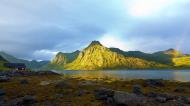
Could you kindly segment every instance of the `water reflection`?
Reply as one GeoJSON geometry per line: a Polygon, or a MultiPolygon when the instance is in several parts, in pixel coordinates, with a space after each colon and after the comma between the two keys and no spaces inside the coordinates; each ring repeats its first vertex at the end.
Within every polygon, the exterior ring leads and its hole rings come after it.
{"type": "Polygon", "coordinates": [[[185,82],[190,81],[190,70],[185,70],[187,71],[174,71],[173,73],[174,77],[175,75],[174,80],[185,82]]]}
{"type": "Polygon", "coordinates": [[[56,72],[62,73],[64,77],[68,77],[81,79],[96,80],[121,80],[142,79],[163,79],[167,80],[184,81],[182,82],[190,81],[190,70],[158,70],[160,71],[152,70],[126,70],[128,71],[122,70],[116,70],[112,71],[58,71],[56,72]]]}
{"type": "Polygon", "coordinates": [[[65,71],[63,72],[62,72],[64,77],[76,78],[78,79],[93,80],[121,80],[122,78],[118,75],[113,72],[109,71],[65,71]]]}

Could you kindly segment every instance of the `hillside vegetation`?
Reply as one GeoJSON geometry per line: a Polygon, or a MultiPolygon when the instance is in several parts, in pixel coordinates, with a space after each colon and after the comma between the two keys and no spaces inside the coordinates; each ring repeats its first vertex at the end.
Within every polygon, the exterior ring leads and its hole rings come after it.
{"type": "Polygon", "coordinates": [[[173,60],[174,66],[179,67],[190,67],[190,56],[182,56],[184,57],[173,58],[173,60]]]}
{"type": "Polygon", "coordinates": [[[105,47],[97,41],[93,41],[90,45],[81,52],[80,53],[78,57],[73,62],[66,65],[65,68],[68,70],[90,70],[107,69],[141,69],[156,68],[160,68],[165,66],[166,65],[159,64],[155,62],[148,61],[137,58],[131,57],[126,57],[121,54],[114,52],[113,52],[109,49],[105,47]]]}
{"type": "Polygon", "coordinates": [[[124,51],[117,48],[108,48],[104,46],[99,42],[97,41],[92,41],[90,45],[80,52],[81,51],[77,51],[72,53],[65,53],[59,52],[46,68],[47,69],[69,70],[96,70],[117,69],[177,69],[186,67],[190,67],[190,62],[189,58],[190,56],[188,56],[179,51],[174,49],[170,49],[153,53],[146,53],[139,51],[124,51]]]}
{"type": "Polygon", "coordinates": [[[9,61],[5,60],[1,55],[0,58],[0,71],[4,70],[8,70],[8,68],[4,67],[4,63],[7,63],[9,61]]]}
{"type": "Polygon", "coordinates": [[[0,52],[0,56],[1,56],[9,62],[12,63],[24,63],[25,64],[27,68],[32,69],[38,69],[48,64],[50,62],[48,61],[39,61],[39,62],[35,60],[30,61],[22,59],[19,59],[11,55],[4,52],[0,52]]]}

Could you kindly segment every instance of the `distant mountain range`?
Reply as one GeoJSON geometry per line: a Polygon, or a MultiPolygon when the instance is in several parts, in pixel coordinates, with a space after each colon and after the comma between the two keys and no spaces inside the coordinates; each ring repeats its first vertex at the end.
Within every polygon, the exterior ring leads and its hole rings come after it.
{"type": "Polygon", "coordinates": [[[6,60],[1,56],[0,57],[0,69],[7,69],[4,67],[4,63],[6,63],[8,61],[6,60]]]}
{"type": "Polygon", "coordinates": [[[186,68],[190,68],[190,56],[186,55],[179,51],[172,49],[170,49],[163,51],[156,52],[151,54],[142,52],[140,51],[123,51],[117,48],[108,48],[104,46],[98,41],[93,41],[88,47],[81,51],[76,51],[72,53],[63,53],[59,52],[55,57],[46,67],[48,69],[70,70],[94,70],[115,69],[171,69],[186,68]]]}
{"type": "Polygon", "coordinates": [[[150,53],[146,53],[139,51],[125,51],[121,50],[118,48],[108,48],[104,46],[98,41],[92,41],[90,45],[81,51],[78,50],[74,52],[70,53],[64,53],[60,52],[54,57],[52,61],[30,61],[22,59],[19,59],[4,52],[0,52],[0,69],[6,69],[3,65],[3,64],[8,62],[15,63],[24,63],[28,69],[44,69],[51,70],[49,69],[64,70],[96,70],[117,69],[190,69],[190,55],[186,54],[174,49],[170,49],[163,51],[156,52],[151,54],[150,53]]]}
{"type": "Polygon", "coordinates": [[[22,59],[19,59],[15,57],[4,52],[0,52],[0,59],[1,61],[1,57],[4,61],[3,63],[7,62],[14,63],[24,63],[25,64],[27,68],[32,69],[39,69],[44,66],[48,64],[50,62],[48,61],[38,61],[34,60],[30,61],[22,59]]]}

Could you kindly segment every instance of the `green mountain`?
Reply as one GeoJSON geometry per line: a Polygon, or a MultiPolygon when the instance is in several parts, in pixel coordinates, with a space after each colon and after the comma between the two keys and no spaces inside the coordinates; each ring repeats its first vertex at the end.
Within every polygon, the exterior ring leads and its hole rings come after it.
{"type": "Polygon", "coordinates": [[[124,51],[117,48],[108,48],[104,47],[101,43],[97,41],[93,41],[89,46],[80,52],[78,51],[71,53],[58,53],[48,66],[47,69],[57,69],[64,70],[62,69],[71,70],[92,70],[113,69],[157,69],[164,68],[162,69],[169,68],[190,68],[190,55],[184,54],[183,53],[179,51],[174,49],[170,49],[153,53],[152,54],[139,51],[124,51]]]}
{"type": "Polygon", "coordinates": [[[4,67],[4,63],[7,63],[9,61],[5,60],[1,55],[0,58],[0,72],[1,70],[5,70],[8,69],[4,67]]]}
{"type": "Polygon", "coordinates": [[[46,65],[50,62],[48,61],[39,61],[39,62],[34,60],[30,61],[22,59],[19,59],[4,52],[0,52],[0,56],[1,56],[9,62],[14,63],[24,63],[25,64],[27,68],[32,69],[38,69],[44,66],[45,65],[46,65]]]}
{"type": "Polygon", "coordinates": [[[2,61],[7,62],[6,58],[5,60],[0,54],[0,61],[2,61]]]}
{"type": "Polygon", "coordinates": [[[117,48],[110,48],[111,51],[119,53],[127,57],[134,57],[142,59],[149,61],[152,61],[163,64],[171,65],[175,64],[173,62],[173,58],[185,56],[184,54],[179,51],[172,49],[170,49],[163,51],[156,52],[151,54],[142,52],[140,51],[130,51],[126,52],[121,50],[117,48]]]}
{"type": "Polygon", "coordinates": [[[114,52],[110,50],[111,49],[105,47],[97,41],[93,41],[89,46],[82,51],[81,51],[79,55],[74,61],[70,63],[65,65],[65,69],[70,70],[89,70],[114,69],[140,69],[157,68],[162,68],[167,66],[154,62],[148,61],[141,59],[133,57],[126,57],[120,53],[114,52]]]}
{"type": "Polygon", "coordinates": [[[59,52],[51,62],[51,64],[64,65],[71,62],[75,60],[78,55],[79,55],[80,51],[77,50],[77,51],[70,53],[65,53],[59,52]]]}
{"type": "Polygon", "coordinates": [[[168,50],[157,52],[152,54],[154,57],[155,55],[155,60],[159,62],[160,61],[162,63],[167,64],[174,65],[173,60],[172,62],[173,58],[185,56],[183,53],[177,50],[173,49],[168,49],[168,50]]]}
{"type": "Polygon", "coordinates": [[[184,56],[180,57],[176,57],[172,59],[173,62],[175,67],[188,68],[190,68],[190,56],[184,56]]]}
{"type": "MultiPolygon", "coordinates": [[[[146,53],[139,51],[123,51],[117,48],[110,48],[111,51],[121,54],[127,57],[133,57],[142,59],[150,61],[155,61],[153,58],[155,57],[151,54],[146,53]]],[[[156,62],[158,62],[157,60],[156,62]]]]}
{"type": "Polygon", "coordinates": [[[54,58],[47,66],[43,67],[43,69],[64,69],[64,66],[69,63],[70,63],[75,60],[78,56],[80,52],[78,49],[77,51],[70,53],[65,53],[59,52],[54,58]]]}
{"type": "Polygon", "coordinates": [[[182,53],[183,52],[170,48],[172,49],[169,49],[167,50],[154,53],[155,54],[159,54],[157,55],[162,54],[167,55],[173,57],[181,57],[186,55],[182,53]]]}

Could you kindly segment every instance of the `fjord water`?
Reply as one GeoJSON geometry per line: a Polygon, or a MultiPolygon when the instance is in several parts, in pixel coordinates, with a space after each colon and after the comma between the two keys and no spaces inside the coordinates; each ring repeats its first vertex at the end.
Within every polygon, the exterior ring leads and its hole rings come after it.
{"type": "Polygon", "coordinates": [[[66,71],[54,71],[64,75],[62,76],[67,77],[82,79],[95,80],[124,80],[141,79],[159,79],[170,80],[174,81],[189,82],[190,80],[190,70],[113,70],[99,71],[101,70],[95,71],[68,71],[64,70],[66,71]]]}

